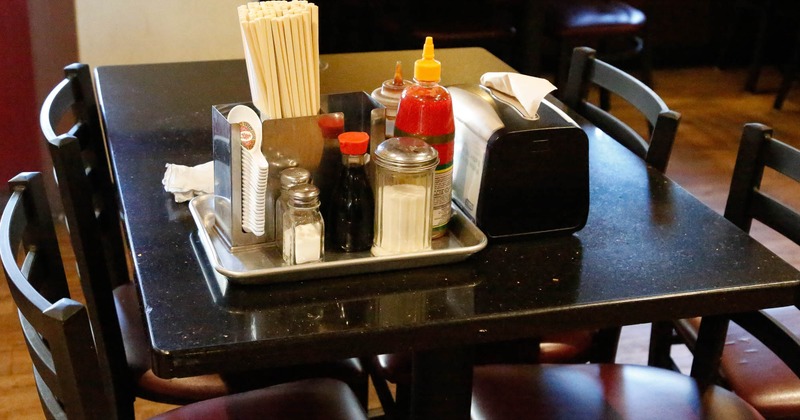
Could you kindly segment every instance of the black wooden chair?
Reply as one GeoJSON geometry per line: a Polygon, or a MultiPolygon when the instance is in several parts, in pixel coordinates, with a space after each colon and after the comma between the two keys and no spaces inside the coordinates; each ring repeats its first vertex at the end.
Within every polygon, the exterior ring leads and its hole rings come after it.
{"type": "MultiPolygon", "coordinates": [[[[71,299],[52,218],[47,201],[41,173],[21,173],[10,181],[11,196],[0,219],[0,257],[12,297],[19,311],[19,319],[33,365],[33,373],[45,416],[57,419],[101,419],[134,418],[132,403],[122,408],[118,405],[108,364],[104,360],[91,326],[87,309],[83,304],[71,299]]],[[[157,417],[163,419],[215,418],[260,419],[272,418],[365,419],[364,409],[346,384],[332,379],[315,379],[284,384],[240,394],[221,397],[178,408],[157,417]]]]}
{"type": "MultiPolygon", "coordinates": [[[[767,418],[800,418],[800,316],[797,306],[792,306],[736,315],[732,316],[720,365],[720,376],[724,385],[748,402],[767,418]]],[[[743,230],[749,232],[753,221],[761,222],[800,246],[800,212],[784,204],[762,189],[762,177],[766,169],[780,173],[795,182],[800,182],[800,150],[773,138],[773,130],[766,125],[752,123],[744,127],[724,215],[729,220],[743,230]]],[[[676,321],[674,326],[691,351],[694,345],[701,324],[701,318],[676,321]]],[[[669,346],[658,348],[658,357],[651,364],[669,367],[669,346]]]]}
{"type": "Polygon", "coordinates": [[[313,377],[328,376],[341,379],[351,385],[366,406],[368,378],[357,358],[338,362],[253,371],[234,375],[208,375],[186,378],[164,379],[155,376],[151,370],[148,340],[145,333],[137,291],[130,278],[126,257],[127,251],[121,228],[121,221],[106,148],[101,131],[95,98],[88,66],[74,63],[65,69],[66,77],[47,97],[41,110],[40,123],[51,154],[89,315],[97,338],[98,350],[104,353],[112,369],[115,387],[124,405],[137,396],[160,402],[182,404],[288,381],[313,377]],[[59,135],[55,127],[64,121],[74,124],[67,132],[59,135]]]}
{"type": "MultiPolygon", "coordinates": [[[[663,100],[652,89],[623,71],[597,58],[594,50],[587,47],[579,47],[574,49],[567,82],[563,94],[564,103],[645,161],[652,167],[661,172],[665,172],[668,164],[681,116],[678,112],[670,110],[663,100]],[[589,102],[590,88],[597,87],[628,102],[646,121],[649,134],[647,139],[608,110],[589,102]]],[[[653,335],[653,340],[671,343],[677,340],[675,336],[660,331],[671,331],[670,322],[653,323],[653,330],[660,333],[653,335]]],[[[602,335],[619,338],[620,329],[609,329],[598,332],[602,335]]],[[[616,355],[615,340],[606,338],[607,352],[616,355]]]]}
{"type": "MultiPolygon", "coordinates": [[[[603,60],[618,66],[635,61],[640,71],[640,79],[647,85],[652,85],[652,67],[649,49],[646,39],[646,29],[647,21],[645,13],[625,2],[613,0],[577,0],[571,1],[543,0],[544,35],[556,41],[559,57],[555,83],[560,89],[567,79],[574,47],[591,46],[603,60]]],[[[601,91],[601,108],[609,110],[610,104],[605,93],[601,91]]],[[[564,90],[557,92],[560,97],[564,90]]]]}
{"type": "Polygon", "coordinates": [[[604,132],[643,159],[652,167],[662,172],[666,170],[680,119],[680,114],[669,109],[662,99],[652,89],[623,71],[597,58],[594,50],[586,47],[574,48],[567,84],[562,88],[563,101],[567,106],[576,111],[604,132]],[[596,86],[623,99],[633,106],[648,121],[649,137],[645,138],[610,112],[588,101],[589,89],[596,86]]]}

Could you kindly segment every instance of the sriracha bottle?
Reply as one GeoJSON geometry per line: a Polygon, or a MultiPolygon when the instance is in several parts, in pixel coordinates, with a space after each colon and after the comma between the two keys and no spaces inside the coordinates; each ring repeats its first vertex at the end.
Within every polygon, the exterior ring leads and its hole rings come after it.
{"type": "Polygon", "coordinates": [[[442,237],[446,232],[451,213],[451,195],[455,129],[451,96],[447,89],[439,85],[441,78],[441,63],[434,59],[434,47],[432,37],[426,37],[421,60],[416,60],[414,68],[414,84],[405,88],[399,101],[395,126],[395,137],[414,137],[422,139],[437,150],[440,161],[437,167],[434,180],[432,238],[442,237]]]}

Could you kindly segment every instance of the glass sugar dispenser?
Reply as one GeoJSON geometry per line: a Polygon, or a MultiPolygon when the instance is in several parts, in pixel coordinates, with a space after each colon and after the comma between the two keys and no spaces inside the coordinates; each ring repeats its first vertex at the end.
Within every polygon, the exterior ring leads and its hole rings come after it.
{"type": "Polygon", "coordinates": [[[374,241],[371,251],[373,255],[378,256],[425,251],[431,249],[432,237],[432,212],[435,168],[439,162],[438,152],[423,140],[411,137],[396,137],[384,141],[377,147],[373,159],[376,166],[375,187],[376,192],[374,241]]]}
{"type": "Polygon", "coordinates": [[[291,187],[288,191],[287,207],[282,216],[283,240],[283,258],[286,263],[291,265],[318,262],[324,258],[324,222],[319,210],[319,189],[312,184],[301,184],[291,187]]]}

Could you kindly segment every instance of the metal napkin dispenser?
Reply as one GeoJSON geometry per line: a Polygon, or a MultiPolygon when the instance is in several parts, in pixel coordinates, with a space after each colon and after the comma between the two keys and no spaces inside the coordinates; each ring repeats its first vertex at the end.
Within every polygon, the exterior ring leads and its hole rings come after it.
{"type": "Polygon", "coordinates": [[[455,141],[453,199],[490,239],[506,239],[551,234],[567,234],[580,230],[585,224],[588,216],[589,198],[588,139],[585,132],[567,115],[547,100],[543,101],[538,110],[538,119],[528,119],[508,100],[499,98],[497,93],[481,85],[456,85],[448,87],[453,99],[455,122],[455,141]]]}

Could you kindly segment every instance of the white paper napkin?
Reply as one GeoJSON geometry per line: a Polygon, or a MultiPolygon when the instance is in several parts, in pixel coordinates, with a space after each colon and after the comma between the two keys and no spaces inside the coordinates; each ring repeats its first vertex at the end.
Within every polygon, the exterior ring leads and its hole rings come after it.
{"type": "Polygon", "coordinates": [[[162,182],[166,191],[174,194],[175,202],[184,202],[189,200],[195,196],[208,193],[213,193],[214,189],[214,169],[213,160],[205,163],[190,167],[188,166],[167,163],[165,172],[162,182]]]}
{"type": "Polygon", "coordinates": [[[508,103],[518,109],[524,117],[533,120],[538,119],[537,111],[542,101],[546,95],[556,89],[554,85],[546,79],[514,73],[506,72],[488,72],[481,76],[480,80],[481,84],[491,89],[495,92],[498,99],[508,103]]]}

